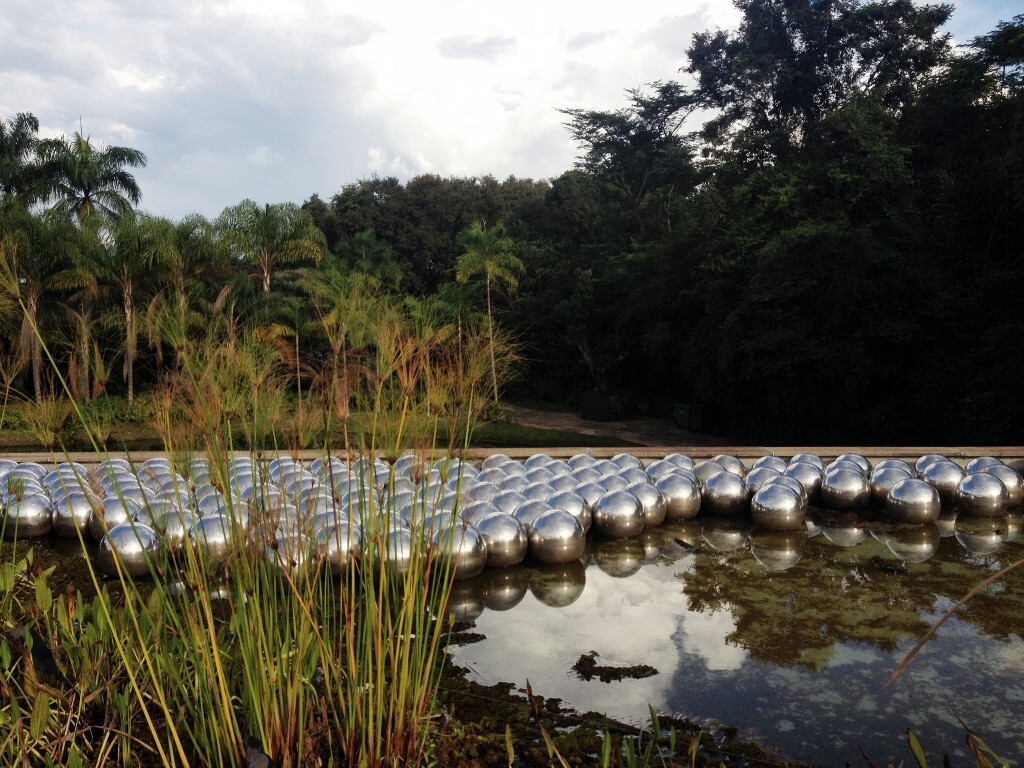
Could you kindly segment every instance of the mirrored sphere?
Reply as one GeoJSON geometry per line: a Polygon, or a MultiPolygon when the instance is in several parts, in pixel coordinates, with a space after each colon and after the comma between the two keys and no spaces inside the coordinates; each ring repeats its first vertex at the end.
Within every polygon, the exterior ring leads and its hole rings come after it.
{"type": "Polygon", "coordinates": [[[890,518],[897,522],[916,524],[935,523],[941,511],[941,500],[937,491],[925,481],[917,478],[905,478],[894,484],[886,497],[885,508],[890,518]]]}
{"type": "Polygon", "coordinates": [[[782,475],[798,481],[805,490],[810,504],[816,504],[821,500],[820,491],[823,477],[821,468],[809,462],[792,462],[782,475]]]}
{"type": "Polygon", "coordinates": [[[700,509],[702,500],[700,488],[696,479],[683,474],[668,473],[658,478],[655,485],[665,499],[666,505],[666,521],[679,521],[688,520],[696,517],[700,509]]]}
{"type": "Polygon", "coordinates": [[[659,490],[648,481],[631,483],[625,490],[637,498],[641,503],[645,527],[650,528],[658,526],[665,520],[667,512],[666,500],[659,490]]]}
{"type": "Polygon", "coordinates": [[[972,474],[980,472],[987,467],[1004,463],[995,457],[987,456],[980,456],[972,459],[965,465],[965,474],[972,474]]]}
{"type": "Polygon", "coordinates": [[[188,531],[189,538],[200,557],[215,565],[222,565],[226,560],[231,550],[239,539],[236,526],[233,526],[230,520],[219,515],[210,515],[196,520],[188,531]]]}
{"type": "Polygon", "coordinates": [[[53,507],[49,498],[42,491],[11,497],[4,506],[0,507],[0,531],[7,540],[39,537],[50,533],[53,527],[53,507]]]}
{"type": "Polygon", "coordinates": [[[919,470],[920,477],[931,485],[937,490],[944,505],[952,505],[955,500],[956,489],[964,476],[962,468],[953,462],[940,457],[926,465],[923,469],[919,470]]]}
{"type": "Polygon", "coordinates": [[[979,473],[965,475],[959,483],[954,495],[954,502],[962,515],[967,515],[983,517],[1000,517],[1004,515],[1008,505],[1009,495],[1005,486],[999,478],[990,474],[979,473]]]}
{"type": "Polygon", "coordinates": [[[589,532],[592,524],[592,511],[590,506],[580,494],[570,490],[556,492],[548,500],[552,507],[566,510],[575,516],[583,528],[585,533],[589,532]]]}
{"type": "Polygon", "coordinates": [[[475,527],[466,523],[449,526],[436,532],[433,537],[431,552],[444,570],[451,571],[454,580],[462,580],[472,578],[480,574],[486,565],[488,556],[485,540],[475,527]]]}
{"type": "Polygon", "coordinates": [[[500,568],[518,564],[525,558],[528,548],[528,531],[513,515],[502,512],[496,512],[477,521],[476,526],[485,543],[487,554],[487,566],[500,568]]]}
{"type": "Polygon", "coordinates": [[[159,538],[156,532],[147,526],[137,523],[124,523],[110,529],[100,541],[97,553],[97,563],[102,573],[109,578],[117,575],[116,557],[119,561],[125,573],[132,578],[148,575],[150,571],[150,564],[159,552],[159,538]]]}
{"type": "Polygon", "coordinates": [[[752,469],[757,469],[762,467],[774,470],[780,474],[784,473],[788,465],[787,461],[781,457],[772,455],[766,455],[760,457],[753,462],[752,469]]]}
{"type": "Polygon", "coordinates": [[[742,477],[732,472],[726,471],[720,471],[711,475],[703,482],[702,508],[712,515],[729,516],[734,516],[746,513],[749,508],[749,498],[746,485],[742,477]]]}
{"type": "Polygon", "coordinates": [[[853,469],[839,468],[827,473],[822,481],[820,491],[823,503],[830,508],[844,510],[863,509],[869,505],[871,497],[870,483],[862,472],[853,469]]]}
{"type": "Polygon", "coordinates": [[[604,493],[592,507],[592,516],[593,526],[598,533],[609,538],[623,538],[640,534],[644,527],[644,517],[641,503],[635,496],[623,490],[615,490],[604,493]]]}
{"type": "Polygon", "coordinates": [[[94,503],[99,506],[94,499],[78,492],[70,494],[58,501],[53,510],[53,530],[58,536],[70,538],[76,537],[86,530],[94,513],[94,503]]]}
{"type": "Polygon", "coordinates": [[[873,505],[884,506],[890,490],[897,482],[914,476],[909,469],[893,466],[883,467],[879,465],[873,470],[869,480],[871,491],[871,501],[873,505]]]}
{"type": "Polygon", "coordinates": [[[981,471],[985,474],[990,474],[1000,479],[1003,483],[1007,490],[1008,496],[1008,507],[1015,507],[1020,506],[1024,500],[1024,481],[1019,473],[1012,468],[1001,463],[987,466],[981,471]]]}
{"type": "Polygon", "coordinates": [[[754,493],[750,503],[751,516],[756,527],[771,530],[798,530],[806,532],[804,521],[805,508],[800,496],[795,490],[780,483],[769,483],[754,493]]]}
{"type": "Polygon", "coordinates": [[[533,528],[529,534],[529,554],[540,563],[557,564],[567,563],[582,557],[586,544],[586,535],[578,519],[566,510],[553,509],[544,513],[535,520],[533,528]]]}

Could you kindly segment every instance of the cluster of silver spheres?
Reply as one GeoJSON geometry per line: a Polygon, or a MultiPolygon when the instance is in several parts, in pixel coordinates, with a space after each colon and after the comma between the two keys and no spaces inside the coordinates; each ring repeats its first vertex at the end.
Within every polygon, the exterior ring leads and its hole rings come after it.
{"type": "Polygon", "coordinates": [[[542,564],[567,564],[582,558],[590,530],[605,539],[628,539],[665,523],[678,523],[698,517],[750,519],[756,531],[805,531],[811,505],[847,511],[879,507],[893,523],[934,523],[945,507],[962,515],[995,518],[1024,502],[1024,482],[1016,469],[993,457],[979,457],[963,466],[939,455],[921,456],[914,464],[889,458],[874,465],[858,454],[845,454],[826,464],[817,455],[762,456],[748,468],[734,456],[721,455],[697,463],[678,453],[647,463],[625,452],[606,460],[583,454],[562,460],[538,453],[521,462],[497,453],[477,464],[447,457],[433,462],[408,454],[396,460],[321,458],[305,464],[285,455],[263,463],[247,456],[236,458],[218,475],[207,458],[195,457],[178,472],[166,458],[151,458],[135,468],[124,459],[105,459],[92,470],[71,461],[48,468],[36,463],[0,459],[0,532],[6,538],[30,538],[52,533],[65,537],[90,536],[99,542],[98,563],[104,574],[136,577],[149,573],[158,554],[174,554],[187,545],[216,566],[244,547],[259,547],[275,565],[298,573],[317,561],[340,574],[369,541],[381,541],[380,562],[402,574],[426,556],[438,557],[460,580],[527,560],[542,564]]]}

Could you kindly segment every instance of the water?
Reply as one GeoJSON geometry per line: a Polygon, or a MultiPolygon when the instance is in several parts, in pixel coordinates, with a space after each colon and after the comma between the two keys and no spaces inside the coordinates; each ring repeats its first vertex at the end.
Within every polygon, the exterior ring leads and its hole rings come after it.
{"type": "Polygon", "coordinates": [[[872,533],[855,524],[813,531],[811,536],[749,534],[741,524],[693,523],[658,529],[630,542],[595,542],[584,564],[549,570],[521,568],[493,572],[458,586],[452,610],[462,619],[473,619],[484,640],[453,648],[454,659],[485,685],[505,681],[524,687],[528,679],[537,695],[560,698],[573,708],[639,724],[647,720],[649,704],[660,713],[734,726],[789,758],[833,765],[866,765],[861,749],[876,763],[914,763],[905,738],[909,727],[922,739],[932,765],[948,753],[953,765],[973,764],[964,740],[964,722],[1013,766],[1024,757],[1024,567],[987,589],[944,625],[896,681],[886,683],[899,663],[943,612],[987,576],[1024,555],[1017,517],[995,522],[942,519],[941,525],[872,533]],[[607,682],[582,680],[571,668],[583,653],[598,652],[597,663],[612,666],[652,665],[659,671],[651,677],[607,682]]]}

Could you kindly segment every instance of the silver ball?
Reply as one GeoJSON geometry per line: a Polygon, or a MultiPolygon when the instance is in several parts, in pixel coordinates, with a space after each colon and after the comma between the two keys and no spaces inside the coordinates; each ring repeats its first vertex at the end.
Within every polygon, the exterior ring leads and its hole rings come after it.
{"type": "Polygon", "coordinates": [[[634,482],[624,490],[637,498],[641,503],[644,521],[644,527],[651,528],[661,525],[667,514],[667,504],[665,498],[657,488],[647,480],[642,482],[634,482]]]}
{"type": "Polygon", "coordinates": [[[719,472],[725,471],[723,466],[712,460],[704,460],[695,464],[691,470],[703,487],[709,477],[719,472]]]}
{"type": "Polygon", "coordinates": [[[542,514],[554,508],[548,502],[537,500],[528,500],[522,504],[513,512],[513,516],[525,527],[527,531],[531,531],[536,519],[542,514]]]}
{"type": "Polygon", "coordinates": [[[93,514],[88,524],[89,531],[94,540],[99,541],[109,529],[132,520],[140,507],[138,503],[128,498],[113,496],[103,498],[102,507],[93,514]]]}
{"type": "Polygon", "coordinates": [[[799,463],[809,463],[816,467],[819,471],[823,471],[824,467],[824,464],[821,458],[814,454],[808,453],[800,453],[790,458],[789,463],[791,465],[799,463]]]}
{"type": "Polygon", "coordinates": [[[997,458],[989,456],[980,456],[972,459],[965,465],[965,474],[975,474],[990,466],[1000,465],[1004,463],[997,458]]]}
{"type": "Polygon", "coordinates": [[[1010,499],[1006,487],[997,476],[989,474],[979,473],[965,475],[959,483],[954,495],[954,503],[962,514],[983,517],[1002,517],[1005,513],[1010,499]]]}
{"type": "Polygon", "coordinates": [[[842,510],[863,509],[869,506],[871,495],[871,491],[869,482],[863,473],[854,469],[838,468],[826,474],[822,481],[820,492],[823,503],[830,508],[842,510]]]}
{"type": "Polygon", "coordinates": [[[854,453],[846,453],[837,457],[836,461],[847,461],[855,464],[861,468],[864,475],[869,475],[872,469],[871,463],[862,455],[854,453]]]}
{"type": "Polygon", "coordinates": [[[815,504],[820,501],[821,497],[820,491],[823,480],[822,469],[811,462],[800,461],[790,463],[783,475],[797,480],[805,490],[810,504],[815,504]]]}
{"type": "Polygon", "coordinates": [[[283,573],[287,573],[293,580],[300,581],[305,579],[309,574],[311,564],[313,560],[313,546],[309,537],[304,534],[298,533],[277,538],[273,544],[265,547],[265,555],[270,565],[275,567],[283,573]]]}
{"type": "Polygon", "coordinates": [[[896,466],[881,467],[881,464],[873,470],[869,480],[872,504],[879,506],[885,505],[890,489],[899,482],[913,477],[912,471],[896,466]]]}
{"type": "Polygon", "coordinates": [[[700,509],[702,500],[699,483],[691,473],[669,473],[659,477],[654,486],[661,492],[666,502],[666,521],[679,521],[688,520],[696,517],[700,509]]]}
{"type": "Polygon", "coordinates": [[[623,538],[640,534],[644,527],[644,517],[641,503],[635,496],[623,490],[611,490],[602,495],[592,507],[592,518],[595,531],[608,538],[623,538]]]}
{"type": "Polygon", "coordinates": [[[756,493],[769,479],[781,476],[781,471],[773,467],[763,465],[752,468],[745,478],[749,493],[756,493]]]}
{"type": "Polygon", "coordinates": [[[918,475],[922,475],[928,466],[938,461],[948,461],[947,457],[937,454],[927,454],[918,458],[914,464],[914,468],[918,475]]]}
{"type": "Polygon", "coordinates": [[[580,559],[583,555],[586,545],[586,535],[578,519],[568,511],[559,509],[552,509],[539,516],[534,522],[533,528],[529,534],[529,553],[536,561],[547,564],[561,564],[580,559]]]}
{"type": "Polygon", "coordinates": [[[951,461],[938,457],[919,471],[920,477],[934,487],[939,494],[943,505],[950,506],[954,504],[957,487],[964,476],[964,472],[960,466],[951,461]]]}
{"type": "Polygon", "coordinates": [[[798,492],[780,483],[770,483],[761,487],[752,497],[750,504],[751,516],[756,527],[771,530],[798,530],[806,532],[804,520],[805,516],[805,506],[798,492]]]}
{"type": "Polygon", "coordinates": [[[528,531],[513,515],[502,512],[496,512],[477,521],[476,526],[485,543],[487,552],[487,565],[493,567],[504,567],[518,564],[524,559],[528,550],[528,531]]]}
{"type": "Polygon", "coordinates": [[[781,457],[772,455],[764,455],[755,460],[751,468],[752,470],[764,467],[774,470],[780,474],[784,473],[789,463],[781,457]]]}
{"type": "Polygon", "coordinates": [[[97,563],[102,573],[109,577],[117,576],[116,560],[120,561],[122,569],[129,577],[134,578],[150,574],[153,562],[159,552],[159,538],[156,532],[147,526],[137,523],[124,523],[110,529],[100,541],[97,553],[97,563]]]}
{"type": "Polygon", "coordinates": [[[220,565],[224,563],[232,549],[241,538],[239,530],[231,522],[228,518],[218,515],[210,515],[196,520],[188,530],[188,536],[200,557],[215,565],[220,565]]]}
{"type": "Polygon", "coordinates": [[[722,466],[725,471],[741,476],[745,475],[745,471],[742,462],[737,458],[731,455],[721,454],[714,456],[712,461],[722,466]]]}
{"type": "Polygon", "coordinates": [[[703,483],[702,508],[711,514],[722,516],[734,516],[744,514],[749,510],[749,498],[746,485],[742,477],[737,474],[724,470],[709,476],[703,483]]]}
{"type": "Polygon", "coordinates": [[[14,539],[33,538],[49,534],[53,527],[53,506],[49,498],[41,490],[37,492],[14,496],[8,499],[6,503],[0,506],[0,531],[6,539],[14,539]]]}
{"type": "Polygon", "coordinates": [[[897,522],[916,524],[935,523],[941,511],[941,500],[937,491],[924,480],[909,477],[896,482],[891,488],[885,501],[885,508],[890,518],[897,522]]]}
{"type": "Polygon", "coordinates": [[[457,523],[435,532],[430,551],[444,571],[450,571],[453,579],[460,580],[472,578],[480,574],[486,565],[488,553],[485,540],[475,527],[467,523],[457,523]]]}
{"type": "Polygon", "coordinates": [[[553,494],[548,500],[552,507],[570,512],[580,523],[585,533],[589,533],[592,523],[592,512],[591,507],[581,495],[572,490],[563,490],[553,494]]]}
{"type": "Polygon", "coordinates": [[[1004,464],[996,464],[984,467],[981,471],[985,474],[989,474],[999,478],[1003,483],[1007,490],[1008,496],[1008,507],[1019,507],[1024,501],[1024,480],[1018,472],[1009,466],[1004,464]]]}
{"type": "Polygon", "coordinates": [[[501,511],[512,515],[516,509],[528,499],[519,492],[511,489],[506,491],[502,491],[497,494],[491,499],[491,503],[501,511]]]}
{"type": "Polygon", "coordinates": [[[87,529],[94,512],[94,508],[99,508],[100,504],[96,498],[77,492],[73,492],[59,500],[56,504],[53,511],[53,530],[60,537],[73,538],[78,536],[87,529]]]}

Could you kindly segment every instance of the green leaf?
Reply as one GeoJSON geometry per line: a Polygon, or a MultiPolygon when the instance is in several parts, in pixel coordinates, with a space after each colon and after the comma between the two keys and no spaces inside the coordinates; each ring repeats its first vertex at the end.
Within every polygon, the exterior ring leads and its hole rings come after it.
{"type": "Polygon", "coordinates": [[[509,768],[513,767],[515,760],[515,752],[513,747],[512,736],[510,726],[506,723],[505,734],[505,742],[506,756],[507,754],[509,768]]]}
{"type": "Polygon", "coordinates": [[[912,730],[908,728],[907,735],[908,743],[920,768],[927,768],[928,765],[926,756],[923,748],[920,742],[912,730]]]}
{"type": "Polygon", "coordinates": [[[46,728],[49,726],[51,717],[51,709],[50,711],[51,697],[46,693],[41,691],[35,696],[31,715],[29,732],[32,739],[38,741],[46,728]]]}
{"type": "Polygon", "coordinates": [[[37,578],[35,582],[36,605],[44,614],[48,614],[52,605],[52,592],[44,578],[37,578]]]}

